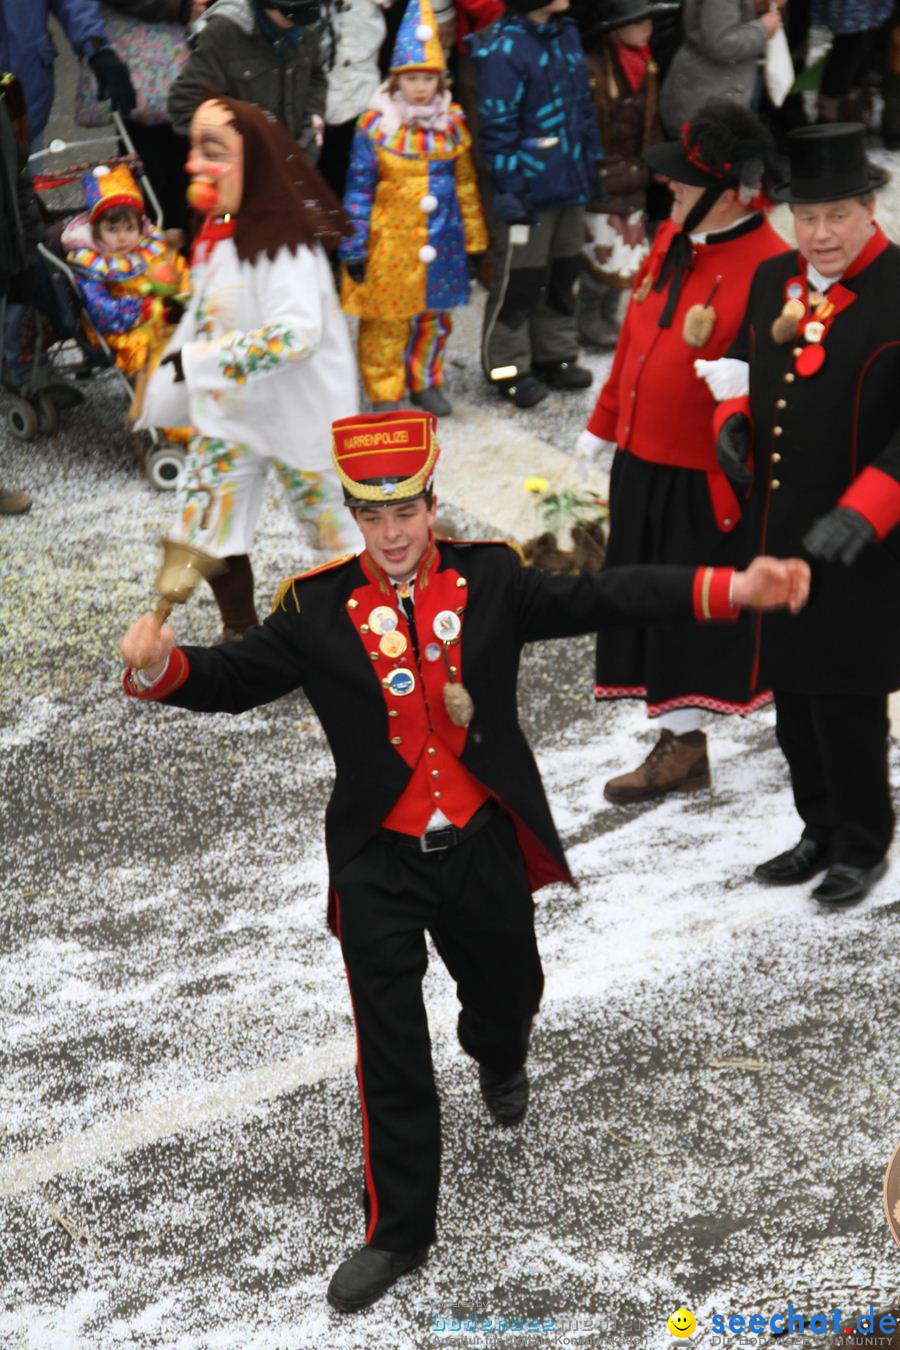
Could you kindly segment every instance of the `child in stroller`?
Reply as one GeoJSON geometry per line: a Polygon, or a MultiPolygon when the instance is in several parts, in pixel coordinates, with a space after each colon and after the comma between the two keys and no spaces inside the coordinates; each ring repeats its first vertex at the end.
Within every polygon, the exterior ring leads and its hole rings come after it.
{"type": "Polygon", "coordinates": [[[120,369],[127,375],[137,375],[154,366],[181,311],[180,297],[187,298],[189,283],[188,267],[164,234],[146,215],[142,194],[127,164],[120,163],[112,168],[101,164],[85,173],[82,179],[86,209],[67,224],[60,239],[84,304],[83,326],[89,342],[98,347],[97,333],[102,334],[120,369]]]}

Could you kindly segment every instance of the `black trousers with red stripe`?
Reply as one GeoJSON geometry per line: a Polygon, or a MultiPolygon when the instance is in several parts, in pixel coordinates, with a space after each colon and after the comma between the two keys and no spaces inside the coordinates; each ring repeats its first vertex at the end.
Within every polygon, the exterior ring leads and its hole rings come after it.
{"type": "Polygon", "coordinates": [[[894,819],[888,768],[888,716],[887,695],[801,694],[775,690],[776,735],[789,766],[796,808],[804,823],[803,836],[831,845],[831,860],[863,868],[873,867],[885,856],[893,837],[894,819]]]}
{"type": "Polygon", "coordinates": [[[504,1074],[513,1072],[525,1062],[531,1022],[542,997],[543,977],[534,930],[534,905],[511,818],[500,809],[485,826],[450,849],[427,854],[383,837],[375,838],[332,879],[338,898],[339,933],[356,1023],[358,1050],[357,1070],[363,1123],[368,1221],[365,1242],[387,1250],[408,1251],[434,1241],[440,1167],[440,1115],[422,987],[427,964],[426,930],[455,982],[461,1006],[457,1031],[462,1048],[481,1064],[504,1074]]]}

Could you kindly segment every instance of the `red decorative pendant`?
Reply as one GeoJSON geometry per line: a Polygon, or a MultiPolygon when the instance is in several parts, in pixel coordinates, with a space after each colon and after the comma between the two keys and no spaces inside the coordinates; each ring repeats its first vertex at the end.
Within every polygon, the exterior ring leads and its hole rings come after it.
{"type": "Polygon", "coordinates": [[[810,377],[819,371],[825,362],[825,349],[820,343],[805,347],[796,359],[796,372],[802,377],[810,377]]]}

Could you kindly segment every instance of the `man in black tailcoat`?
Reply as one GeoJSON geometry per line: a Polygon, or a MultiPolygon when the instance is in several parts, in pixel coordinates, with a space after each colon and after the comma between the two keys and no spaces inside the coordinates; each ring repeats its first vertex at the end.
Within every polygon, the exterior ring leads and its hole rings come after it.
{"type": "Polygon", "coordinates": [[[828,868],[813,894],[818,901],[837,906],[859,900],[883,874],[894,825],[887,761],[888,729],[887,694],[900,686],[900,486],[900,249],[886,238],[874,219],[874,192],[885,176],[866,162],[864,128],[856,124],[830,124],[800,129],[788,136],[791,176],[774,194],[791,205],[799,249],[764,262],[756,272],[742,329],[718,373],[723,388],[749,373],[749,401],[737,395],[720,403],[717,413],[719,462],[736,485],[752,486],[753,544],[758,551],[787,556],[805,551],[814,563],[810,604],[795,624],[774,615],[757,620],[756,683],[775,692],[777,736],[790,770],[796,807],[805,827],[798,845],[758,865],[755,875],[771,885],[801,882],[828,868]]]}
{"type": "Polygon", "coordinates": [[[425,1261],[435,1230],[440,1158],[440,1121],[422,990],[428,932],[458,987],[460,1043],[477,1062],[483,1099],[496,1121],[511,1126],[524,1116],[529,1091],[525,1063],[532,1020],[538,1009],[544,980],[535,939],[532,890],[570,876],[534,759],[517,720],[516,694],[519,654],[527,641],[586,633],[616,622],[733,619],[742,605],[788,605],[794,612],[804,604],[809,566],[798,560],[756,559],[743,574],[731,568],[626,567],[576,576],[554,576],[521,566],[517,553],[504,545],[434,540],[435,418],[420,411],[347,417],[334,424],[334,460],[367,548],[284,584],[268,620],[239,639],[210,648],[174,646],[174,633],[145,614],[122,640],[126,693],[198,711],[239,713],[303,687],[325,730],[335,760],[336,780],[325,818],[332,926],[341,943],[356,1024],[365,1161],[367,1244],[337,1268],[327,1298],[342,1313],[373,1304],[400,1275],[425,1261]]]}

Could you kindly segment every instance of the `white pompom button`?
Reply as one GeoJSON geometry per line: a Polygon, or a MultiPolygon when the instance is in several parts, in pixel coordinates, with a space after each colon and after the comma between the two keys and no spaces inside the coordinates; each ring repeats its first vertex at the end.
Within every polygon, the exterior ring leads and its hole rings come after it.
{"type": "Polygon", "coordinates": [[[436,250],[431,244],[425,244],[419,249],[418,256],[420,261],[427,264],[433,262],[437,255],[436,250]]]}
{"type": "Polygon", "coordinates": [[[438,207],[438,201],[436,197],[429,193],[420,198],[419,204],[420,210],[425,213],[431,213],[438,207]]]}
{"type": "Polygon", "coordinates": [[[424,43],[430,40],[434,35],[433,29],[428,24],[420,24],[415,31],[415,35],[417,39],[424,43]]]}
{"type": "Polygon", "coordinates": [[[100,164],[93,169],[93,176],[99,179],[108,175],[111,171],[108,166],[100,164]]]}

